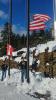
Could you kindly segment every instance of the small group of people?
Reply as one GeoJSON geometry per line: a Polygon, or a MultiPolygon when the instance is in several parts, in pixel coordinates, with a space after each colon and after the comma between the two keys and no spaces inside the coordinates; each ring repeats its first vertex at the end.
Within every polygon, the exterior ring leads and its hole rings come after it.
{"type": "MultiPolygon", "coordinates": [[[[19,63],[18,64],[19,67],[21,71],[21,81],[23,84],[25,78],[27,81],[27,59],[26,58],[22,56],[21,58],[21,62],[19,63]]],[[[38,69],[40,65],[39,53],[37,56],[36,54],[36,50],[37,49],[33,50],[33,59],[31,67],[31,71],[33,72],[34,70],[35,72],[39,70],[38,69]]],[[[49,48],[46,48],[45,50],[44,57],[44,61],[45,69],[44,73],[46,77],[48,73],[46,71],[47,66],[50,66],[49,59],[49,55],[48,52],[49,48]]],[[[6,60],[6,58],[3,62],[1,67],[2,73],[1,81],[5,80],[3,79],[6,78],[6,75],[8,67],[6,60]]],[[[51,57],[51,63],[53,59],[53,54],[52,52],[50,59],[51,57]]],[[[50,71],[50,67],[49,68],[49,73],[50,71]]],[[[53,69],[52,70],[53,72],[53,69]]]]}
{"type": "MultiPolygon", "coordinates": [[[[27,81],[27,59],[26,61],[25,57],[21,57],[21,61],[18,65],[20,70],[21,70],[21,81],[23,84],[25,78],[27,81]]],[[[1,81],[2,81],[6,78],[6,74],[7,72],[8,66],[6,62],[6,60],[4,60],[1,67],[2,73],[1,81]]],[[[37,64],[37,59],[34,58],[32,64],[32,70],[35,70],[36,72],[37,64]]]]}
{"type": "MultiPolygon", "coordinates": [[[[19,63],[18,64],[19,67],[21,71],[21,81],[23,84],[25,78],[27,81],[27,59],[26,58],[22,56],[21,58],[21,62],[19,63]]],[[[50,71],[50,61],[48,60],[51,60],[52,63],[53,59],[53,53],[52,53],[50,58],[49,59],[49,55],[48,52],[49,48],[46,48],[45,50],[44,57],[44,61],[45,69],[44,73],[46,77],[48,74],[46,71],[46,70],[49,65],[49,73],[50,71]]],[[[40,54],[36,55],[36,50],[37,49],[33,50],[33,59],[31,67],[31,71],[33,72],[34,70],[36,72],[38,69],[40,65],[39,55],[40,54]]],[[[1,67],[2,73],[1,81],[5,80],[3,79],[6,78],[6,75],[8,67],[6,60],[6,58],[3,62],[1,67]]],[[[53,71],[53,66],[52,69],[51,71],[53,71]]],[[[53,75],[53,72],[52,73],[53,75]]]]}
{"type": "MultiPolygon", "coordinates": [[[[27,59],[26,58],[22,56],[21,58],[21,62],[19,63],[18,64],[18,65],[21,70],[21,82],[24,82],[24,79],[27,79],[27,59]]],[[[31,67],[31,71],[34,71],[32,70],[37,71],[38,66],[39,68],[40,63],[39,56],[38,58],[39,54],[38,56],[36,54],[35,56],[36,50],[37,49],[33,50],[33,59],[31,67]]]]}
{"type": "MultiPolygon", "coordinates": [[[[25,78],[27,81],[27,59],[26,58],[22,56],[21,58],[21,62],[19,63],[18,64],[19,67],[21,71],[21,81],[23,84],[25,78]]],[[[38,57],[35,55],[36,51],[37,50],[33,50],[33,56],[32,67],[31,65],[32,70],[30,71],[33,71],[34,70],[35,72],[40,64],[40,61],[38,57]]],[[[1,68],[2,72],[2,76],[1,81],[3,81],[6,77],[6,75],[8,67],[6,59],[5,59],[2,64],[1,68]]]]}
{"type": "MultiPolygon", "coordinates": [[[[21,82],[23,83],[25,78],[26,81],[27,79],[27,60],[23,57],[21,57],[21,62],[19,63],[19,67],[21,71],[21,82]]],[[[36,58],[34,58],[32,64],[31,68],[32,66],[32,70],[31,70],[33,73],[33,69],[36,73],[38,66],[39,68],[40,60],[37,60],[36,58]]]]}

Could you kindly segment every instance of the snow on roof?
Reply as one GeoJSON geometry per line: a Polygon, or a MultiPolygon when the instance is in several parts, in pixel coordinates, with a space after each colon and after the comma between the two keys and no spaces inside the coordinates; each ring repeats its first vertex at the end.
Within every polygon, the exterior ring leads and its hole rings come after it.
{"type": "Polygon", "coordinates": [[[27,52],[27,48],[23,48],[17,51],[14,51],[12,54],[12,56],[17,56],[17,53],[22,52],[20,51],[27,52]]]}
{"type": "Polygon", "coordinates": [[[12,56],[17,56],[17,52],[19,51],[14,51],[16,52],[12,52],[12,56]]]}
{"type": "Polygon", "coordinates": [[[18,51],[18,52],[22,51],[27,52],[27,48],[23,48],[19,50],[18,51]]]}
{"type": "Polygon", "coordinates": [[[32,53],[33,51],[34,50],[36,49],[36,47],[32,47],[29,49],[32,53]]]}
{"type": "Polygon", "coordinates": [[[8,60],[8,56],[2,56],[4,57],[0,57],[0,60],[3,60],[4,61],[6,57],[8,60]]]}
{"type": "Polygon", "coordinates": [[[26,57],[26,53],[24,53],[23,52],[22,57],[26,57]]]}
{"type": "Polygon", "coordinates": [[[53,49],[54,46],[56,50],[56,41],[50,41],[44,44],[41,44],[37,45],[37,49],[39,50],[39,53],[45,52],[45,50],[48,46],[49,47],[49,51],[50,53],[53,49]]]}
{"type": "MultiPolygon", "coordinates": [[[[17,56],[17,52],[18,53],[22,51],[26,53],[27,52],[27,48],[23,48],[19,50],[12,53],[12,56],[17,56]]],[[[24,55],[24,54],[23,53],[23,55],[24,55]]]]}
{"type": "Polygon", "coordinates": [[[21,57],[16,57],[14,61],[19,62],[20,64],[21,60],[21,57]]]}

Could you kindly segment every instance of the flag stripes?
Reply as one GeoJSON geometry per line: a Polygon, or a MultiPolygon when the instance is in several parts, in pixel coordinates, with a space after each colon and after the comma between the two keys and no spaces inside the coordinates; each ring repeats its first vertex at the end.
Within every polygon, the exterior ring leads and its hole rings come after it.
{"type": "Polygon", "coordinates": [[[28,29],[30,29],[30,31],[37,30],[45,30],[43,29],[47,26],[38,26],[40,27],[36,26],[32,26],[28,29]]]}
{"type": "Polygon", "coordinates": [[[32,24],[40,23],[44,22],[40,19],[41,20],[35,20],[29,23],[32,24]]]}
{"type": "Polygon", "coordinates": [[[30,31],[38,29],[36,30],[43,30],[46,26],[42,21],[41,23],[31,24],[29,26],[30,31]]]}
{"type": "Polygon", "coordinates": [[[41,14],[35,14],[34,16],[33,14],[33,19],[36,20],[36,19],[39,20],[40,19],[45,22],[49,20],[51,18],[47,15],[41,14]]]}
{"type": "Polygon", "coordinates": [[[46,26],[44,22],[40,20],[36,20],[31,22],[30,23],[29,27],[30,31],[35,30],[44,30],[44,29],[46,26]]]}
{"type": "Polygon", "coordinates": [[[30,28],[32,26],[39,26],[46,25],[42,22],[40,23],[30,24],[30,28]]]}
{"type": "Polygon", "coordinates": [[[47,15],[41,14],[36,14],[34,15],[33,16],[33,20],[34,21],[30,22],[29,29],[30,31],[37,30],[44,30],[46,27],[45,22],[49,20],[51,18],[47,15]]]}

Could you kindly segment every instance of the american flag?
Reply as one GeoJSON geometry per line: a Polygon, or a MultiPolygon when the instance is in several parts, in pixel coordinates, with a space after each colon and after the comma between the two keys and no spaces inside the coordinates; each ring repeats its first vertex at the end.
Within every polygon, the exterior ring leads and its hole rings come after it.
{"type": "Polygon", "coordinates": [[[42,14],[37,14],[33,15],[33,17],[34,20],[39,20],[40,19],[44,22],[49,21],[47,20],[51,19],[48,15],[42,14]]]}
{"type": "Polygon", "coordinates": [[[49,16],[41,14],[35,14],[34,16],[33,14],[33,19],[34,19],[31,23],[30,21],[29,29],[30,31],[37,30],[44,30],[46,27],[45,22],[49,20],[51,18],[49,16]]]}
{"type": "Polygon", "coordinates": [[[37,30],[44,30],[44,29],[46,26],[44,22],[40,20],[37,20],[30,22],[29,29],[30,31],[37,30]]]}

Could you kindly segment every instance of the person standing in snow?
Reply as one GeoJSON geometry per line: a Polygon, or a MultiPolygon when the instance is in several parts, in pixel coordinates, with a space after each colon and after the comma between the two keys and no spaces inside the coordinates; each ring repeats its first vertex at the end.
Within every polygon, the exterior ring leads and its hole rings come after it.
{"type": "Polygon", "coordinates": [[[46,70],[48,69],[46,68],[50,66],[49,63],[49,53],[48,52],[49,48],[47,47],[45,50],[44,57],[44,61],[45,69],[44,73],[47,78],[49,76],[49,72],[48,74],[46,70]]]}
{"type": "Polygon", "coordinates": [[[6,78],[6,74],[8,66],[7,67],[6,61],[4,61],[1,67],[2,72],[2,76],[1,81],[5,80],[3,79],[6,78]]]}
{"type": "Polygon", "coordinates": [[[27,61],[22,57],[21,56],[21,61],[19,65],[21,70],[21,82],[24,82],[24,78],[27,79],[27,61]]]}
{"type": "Polygon", "coordinates": [[[36,48],[34,51],[33,49],[33,56],[32,67],[32,72],[33,70],[36,71],[37,70],[37,66],[39,62],[38,58],[39,54],[39,52],[36,52],[36,48]]]}
{"type": "Polygon", "coordinates": [[[33,70],[36,71],[37,67],[37,59],[35,58],[33,58],[32,67],[32,72],[33,70]]]}

